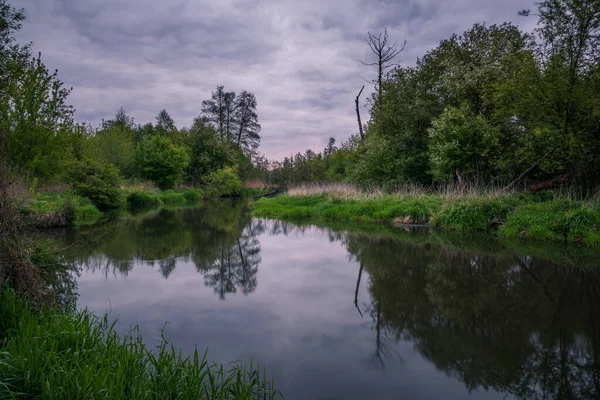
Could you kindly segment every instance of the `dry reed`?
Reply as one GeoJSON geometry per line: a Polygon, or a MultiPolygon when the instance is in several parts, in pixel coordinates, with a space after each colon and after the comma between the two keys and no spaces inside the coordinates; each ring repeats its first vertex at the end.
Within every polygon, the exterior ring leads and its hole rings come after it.
{"type": "Polygon", "coordinates": [[[502,191],[502,187],[486,186],[471,184],[451,184],[434,187],[430,187],[409,184],[386,191],[377,188],[367,189],[361,189],[353,185],[344,183],[309,183],[298,185],[290,188],[287,193],[291,196],[306,196],[327,195],[333,198],[348,200],[366,200],[384,197],[427,196],[433,195],[448,198],[494,198],[507,195],[511,192],[502,191]]]}

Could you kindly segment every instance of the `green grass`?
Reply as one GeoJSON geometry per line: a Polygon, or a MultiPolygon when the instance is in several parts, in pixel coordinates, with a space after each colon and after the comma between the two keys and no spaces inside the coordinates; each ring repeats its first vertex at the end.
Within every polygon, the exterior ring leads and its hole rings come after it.
{"type": "Polygon", "coordinates": [[[500,234],[506,237],[526,237],[543,240],[547,240],[575,242],[581,242],[595,246],[600,245],[600,205],[592,203],[577,201],[553,200],[547,202],[530,204],[526,204],[519,207],[508,217],[506,225],[500,229],[500,234]]]}
{"type": "Polygon", "coordinates": [[[549,196],[519,194],[491,197],[423,195],[425,194],[366,196],[360,200],[325,194],[297,196],[283,195],[272,198],[263,198],[253,203],[254,216],[298,221],[310,220],[370,222],[426,224],[447,230],[482,232],[480,231],[498,232],[505,238],[527,238],[585,244],[591,246],[600,246],[600,205],[596,202],[556,200],[549,196]]]}
{"type": "Polygon", "coordinates": [[[295,196],[282,195],[271,198],[263,198],[253,203],[253,211],[256,216],[280,218],[293,220],[312,219],[321,219],[335,221],[381,222],[409,218],[412,223],[427,223],[434,214],[440,210],[442,204],[441,198],[433,196],[407,196],[401,199],[391,196],[383,196],[378,198],[366,200],[349,200],[336,198],[325,195],[295,196]]]}
{"type": "Polygon", "coordinates": [[[80,399],[274,399],[278,394],[273,388],[273,382],[266,379],[259,369],[237,363],[226,366],[210,362],[196,351],[191,357],[185,358],[163,339],[155,351],[149,350],[143,343],[137,329],[133,329],[128,335],[120,336],[109,322],[107,317],[99,318],[88,312],[63,313],[55,309],[39,309],[35,312],[28,302],[20,298],[11,290],[5,289],[0,294],[0,399],[23,399],[40,398],[52,400],[80,399]]]}
{"type": "Polygon", "coordinates": [[[463,231],[484,231],[491,230],[505,222],[509,213],[516,208],[519,203],[518,199],[507,196],[506,197],[490,198],[473,198],[453,200],[449,200],[445,202],[440,211],[433,220],[433,225],[446,229],[451,229],[463,231]]]}
{"type": "Polygon", "coordinates": [[[103,215],[90,200],[76,195],[64,193],[38,193],[20,205],[21,212],[25,215],[33,217],[40,216],[46,216],[59,215],[65,211],[67,204],[67,199],[70,198],[73,215],[69,223],[77,226],[82,225],[91,225],[97,222],[103,215]]]}

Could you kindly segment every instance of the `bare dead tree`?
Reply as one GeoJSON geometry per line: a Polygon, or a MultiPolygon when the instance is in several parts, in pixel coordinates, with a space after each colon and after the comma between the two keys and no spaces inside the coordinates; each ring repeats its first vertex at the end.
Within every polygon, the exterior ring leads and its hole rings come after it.
{"type": "Polygon", "coordinates": [[[368,66],[378,66],[378,93],[377,102],[380,103],[382,98],[382,90],[383,76],[386,70],[387,69],[394,65],[392,62],[394,58],[404,50],[406,43],[406,39],[400,49],[395,42],[389,46],[388,41],[389,39],[387,29],[384,27],[384,32],[377,35],[375,35],[369,32],[366,41],[371,50],[377,59],[375,62],[369,63],[362,62],[363,65],[368,66]]]}
{"type": "Polygon", "coordinates": [[[364,89],[364,84],[355,99],[356,110],[360,136],[361,140],[361,142],[364,142],[364,134],[360,115],[359,102],[359,98],[362,93],[364,89]]]}

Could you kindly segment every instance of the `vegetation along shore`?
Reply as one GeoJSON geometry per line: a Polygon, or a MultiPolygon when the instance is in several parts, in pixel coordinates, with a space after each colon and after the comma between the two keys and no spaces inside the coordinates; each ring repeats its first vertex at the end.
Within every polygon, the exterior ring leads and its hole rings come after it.
{"type": "Polygon", "coordinates": [[[568,242],[600,247],[600,199],[592,197],[585,201],[572,200],[570,195],[550,192],[531,193],[476,190],[476,188],[452,187],[433,193],[417,188],[389,194],[378,192],[367,193],[348,185],[308,185],[290,189],[286,195],[261,199],[253,204],[253,211],[256,216],[297,221],[312,219],[335,221],[381,222],[399,225],[426,225],[442,229],[470,232],[477,231],[493,231],[506,238],[528,238],[540,240],[568,242]]]}

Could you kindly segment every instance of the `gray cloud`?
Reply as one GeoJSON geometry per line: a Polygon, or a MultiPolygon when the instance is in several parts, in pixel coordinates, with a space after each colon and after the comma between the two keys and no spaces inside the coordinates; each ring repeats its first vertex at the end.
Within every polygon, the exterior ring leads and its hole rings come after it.
{"type": "Polygon", "coordinates": [[[375,70],[362,66],[359,61],[370,59],[364,39],[367,31],[380,31],[386,25],[392,38],[400,43],[407,39],[406,49],[397,60],[410,66],[428,50],[453,33],[461,33],[477,22],[498,23],[513,21],[526,30],[531,30],[536,21],[517,17],[517,10],[533,6],[533,1],[511,0],[500,2],[493,0],[319,0],[304,1],[282,0],[237,0],[213,1],[181,0],[162,2],[155,0],[128,1],[124,0],[13,0],[12,5],[26,8],[27,20],[20,35],[22,40],[33,41],[49,68],[58,68],[60,77],[66,85],[75,87],[70,99],[77,110],[77,119],[96,124],[103,118],[110,118],[121,105],[140,123],[151,121],[160,109],[165,108],[172,114],[178,126],[189,126],[200,110],[201,103],[219,83],[234,91],[248,90],[256,93],[263,138],[261,151],[271,158],[278,158],[311,148],[319,151],[325,146],[328,135],[343,140],[356,131],[353,99],[360,87],[373,78],[375,70]]]}

